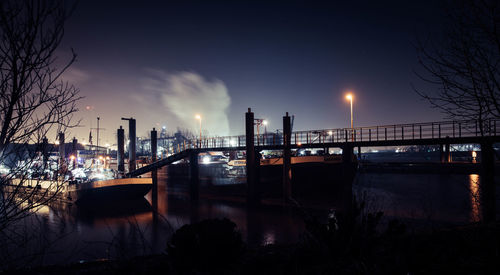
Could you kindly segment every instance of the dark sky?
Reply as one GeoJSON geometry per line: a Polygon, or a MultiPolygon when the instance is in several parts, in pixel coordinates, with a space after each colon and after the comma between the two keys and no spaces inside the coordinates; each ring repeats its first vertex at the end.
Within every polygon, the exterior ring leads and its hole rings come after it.
{"type": "Polygon", "coordinates": [[[255,111],[255,117],[269,119],[268,131],[282,128],[282,117],[286,111],[295,116],[294,130],[319,129],[349,127],[349,103],[344,99],[347,91],[354,92],[354,126],[369,126],[387,124],[434,121],[444,119],[440,113],[433,109],[414,92],[412,85],[427,91],[435,88],[419,80],[413,71],[418,70],[417,55],[413,45],[418,38],[426,37],[441,27],[442,9],[436,1],[333,1],[329,4],[310,1],[198,1],[81,1],[67,24],[64,44],[60,47],[62,55],[72,47],[78,53],[78,59],[65,76],[77,85],[85,97],[80,106],[83,126],[71,133],[81,140],[88,140],[89,127],[96,127],[96,117],[101,116],[101,143],[114,143],[116,129],[125,123],[120,117],[133,117],[137,119],[138,136],[144,136],[151,128],[165,125],[170,132],[182,127],[197,132],[196,114],[201,114],[204,132],[209,135],[244,134],[244,114],[249,106],[255,111]]]}

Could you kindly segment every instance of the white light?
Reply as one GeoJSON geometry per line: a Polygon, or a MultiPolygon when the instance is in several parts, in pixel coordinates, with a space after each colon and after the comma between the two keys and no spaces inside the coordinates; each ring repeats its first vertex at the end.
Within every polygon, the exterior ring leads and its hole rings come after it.
{"type": "Polygon", "coordinates": [[[202,160],[203,163],[206,164],[210,163],[211,159],[210,156],[204,156],[202,160]]]}
{"type": "Polygon", "coordinates": [[[231,139],[230,142],[230,146],[234,147],[235,146],[237,145],[237,141],[235,139],[231,139]]]}
{"type": "Polygon", "coordinates": [[[329,136],[333,135],[333,131],[329,130],[331,131],[328,131],[328,135],[331,135],[329,136]]]}

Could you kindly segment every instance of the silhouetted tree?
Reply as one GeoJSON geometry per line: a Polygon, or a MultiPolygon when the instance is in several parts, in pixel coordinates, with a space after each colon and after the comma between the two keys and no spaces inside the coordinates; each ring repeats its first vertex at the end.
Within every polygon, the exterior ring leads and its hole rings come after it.
{"type": "MultiPolygon", "coordinates": [[[[441,110],[450,118],[469,119],[482,121],[492,118],[500,118],[500,2],[493,0],[463,0],[461,1],[449,1],[448,13],[448,23],[445,28],[443,39],[425,43],[421,42],[417,45],[419,61],[425,71],[418,74],[422,79],[439,87],[439,92],[433,93],[416,90],[420,95],[429,101],[432,106],[441,110]]],[[[484,134],[486,124],[480,123],[480,131],[484,134]]]]}
{"type": "MultiPolygon", "coordinates": [[[[33,160],[38,150],[27,150],[28,146],[18,146],[22,144],[39,144],[49,131],[58,132],[77,125],[71,118],[77,110],[75,103],[81,98],[74,86],[62,80],[62,75],[75,60],[76,55],[71,49],[71,56],[67,62],[57,59],[56,53],[64,34],[64,25],[70,13],[65,7],[65,1],[48,1],[24,0],[22,1],[0,1],[0,8],[0,163],[5,164],[11,158],[10,173],[0,176],[0,231],[10,223],[24,216],[28,211],[48,202],[52,198],[54,193],[44,193],[37,188],[25,189],[26,172],[31,166],[29,162],[33,160]],[[18,161],[25,161],[20,165],[11,166],[18,161]],[[11,181],[15,176],[19,181],[11,181]]],[[[52,190],[56,192],[60,190],[60,186],[51,186],[52,190]]]]}

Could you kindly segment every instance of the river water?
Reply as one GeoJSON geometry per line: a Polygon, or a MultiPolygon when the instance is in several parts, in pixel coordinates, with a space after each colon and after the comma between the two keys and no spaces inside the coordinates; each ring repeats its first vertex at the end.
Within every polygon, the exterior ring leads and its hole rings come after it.
{"type": "MultiPolygon", "coordinates": [[[[243,238],[250,245],[257,245],[279,243],[287,243],[299,241],[304,232],[304,216],[302,211],[277,204],[259,206],[249,211],[242,201],[201,200],[196,205],[187,198],[168,196],[166,188],[167,180],[164,174],[159,172],[158,215],[153,214],[151,203],[151,192],[143,200],[124,204],[113,204],[109,203],[83,208],[73,205],[43,206],[34,214],[2,233],[2,249],[0,253],[0,269],[7,266],[61,264],[102,259],[125,259],[133,256],[164,252],[169,238],[174,231],[183,225],[209,218],[229,218],[235,223],[243,238]]],[[[364,200],[368,211],[382,211],[387,219],[396,218],[418,225],[441,225],[458,224],[478,221],[481,206],[477,196],[481,178],[476,174],[464,175],[370,173],[357,173],[352,192],[364,200]]],[[[325,207],[306,209],[309,214],[325,220],[330,210],[325,207]]]]}

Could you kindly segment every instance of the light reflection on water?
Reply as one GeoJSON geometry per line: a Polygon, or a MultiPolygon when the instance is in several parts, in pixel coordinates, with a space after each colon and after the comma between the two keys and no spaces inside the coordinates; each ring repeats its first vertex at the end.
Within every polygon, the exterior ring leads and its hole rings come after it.
{"type": "Polygon", "coordinates": [[[470,221],[473,222],[479,222],[481,218],[480,200],[479,183],[479,175],[475,174],[470,174],[469,177],[469,189],[470,193],[471,209],[470,221]]]}
{"type": "MultiPolygon", "coordinates": [[[[189,199],[177,199],[167,196],[165,174],[160,174],[158,193],[158,216],[153,213],[151,205],[151,192],[144,200],[126,204],[108,204],[87,208],[65,205],[42,207],[28,223],[33,243],[28,246],[33,255],[37,250],[37,246],[47,252],[42,261],[34,262],[40,264],[63,264],[70,262],[108,258],[125,258],[139,255],[164,252],[167,242],[173,231],[186,224],[209,218],[228,218],[235,222],[245,241],[251,244],[267,244],[293,242],[298,241],[304,230],[303,216],[295,209],[276,206],[264,206],[248,211],[243,203],[203,200],[194,205],[189,199]],[[39,238],[51,244],[48,248],[39,238]]],[[[479,175],[390,174],[386,173],[365,173],[357,175],[353,188],[355,194],[365,193],[369,211],[384,211],[385,217],[391,217],[455,223],[475,222],[480,219],[479,186],[479,175]]],[[[328,208],[311,212],[318,217],[327,217],[328,208]]],[[[4,253],[15,250],[14,246],[8,249],[4,247],[4,253]]],[[[26,252],[16,251],[21,254],[26,252]]]]}

